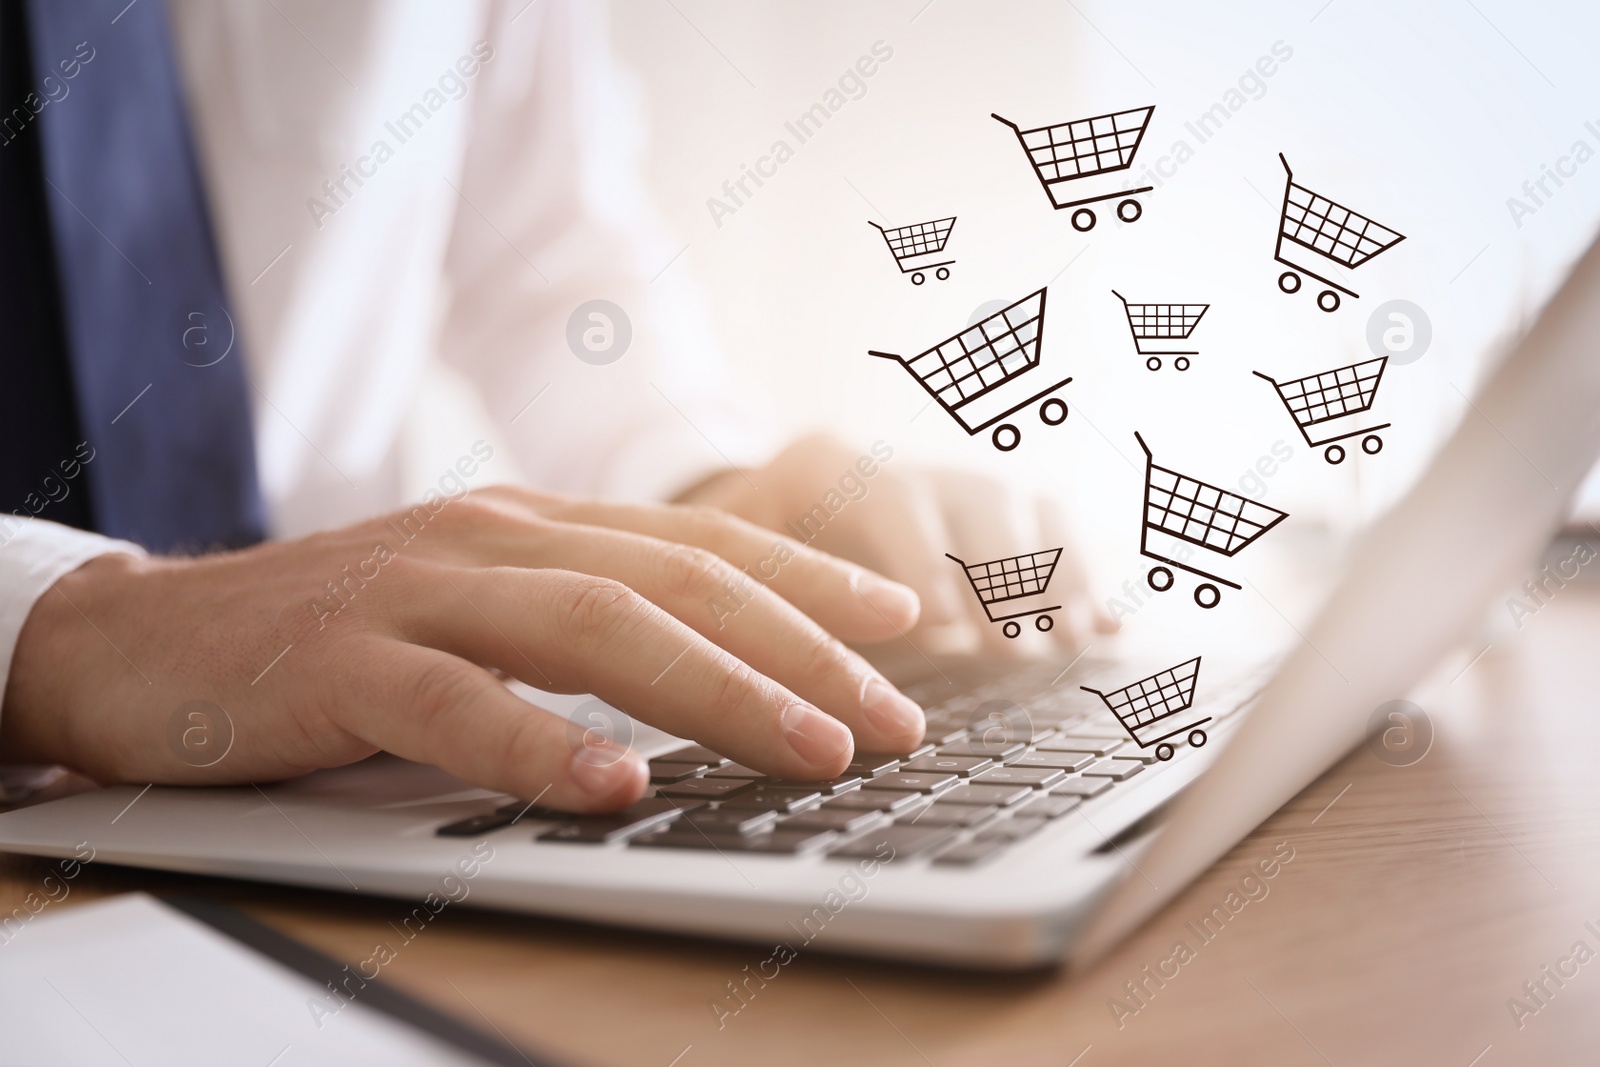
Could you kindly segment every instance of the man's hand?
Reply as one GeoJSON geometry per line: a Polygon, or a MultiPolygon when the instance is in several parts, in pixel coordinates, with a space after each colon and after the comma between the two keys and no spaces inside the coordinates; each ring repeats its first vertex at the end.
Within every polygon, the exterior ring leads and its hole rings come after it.
{"type": "Polygon", "coordinates": [[[978,645],[990,654],[1033,655],[1078,651],[1097,633],[1113,632],[1116,623],[1091,601],[1085,573],[1053,501],[1025,499],[999,481],[972,473],[912,466],[909,461],[861,452],[825,436],[799,439],[759,471],[724,473],[692,489],[683,499],[716,506],[759,524],[805,537],[809,545],[871,568],[916,590],[922,602],[922,631],[942,630],[956,640],[940,640],[941,652],[978,645]],[[1026,626],[1017,640],[1003,638],[1001,627],[990,624],[963,571],[945,553],[973,563],[1064,546],[1064,551],[1047,591],[1062,607],[1048,636],[1026,626]]]}
{"type": "Polygon", "coordinates": [[[857,742],[870,751],[907,752],[922,739],[922,712],[839,640],[875,643],[915,624],[920,604],[911,589],[707,507],[612,505],[498,487],[318,536],[186,561],[102,556],[60,580],[33,608],[19,640],[0,718],[0,759],[65,764],[103,781],[207,784],[272,780],[352,762],[381,749],[441,767],[476,784],[574,811],[608,810],[634,801],[648,784],[643,760],[613,745],[570,744],[567,723],[511,694],[494,671],[547,691],[591,693],[638,718],[773,775],[820,780],[842,772],[857,742]],[[229,754],[207,768],[192,767],[167,741],[175,711],[199,699],[225,710],[235,730],[229,754]]]}

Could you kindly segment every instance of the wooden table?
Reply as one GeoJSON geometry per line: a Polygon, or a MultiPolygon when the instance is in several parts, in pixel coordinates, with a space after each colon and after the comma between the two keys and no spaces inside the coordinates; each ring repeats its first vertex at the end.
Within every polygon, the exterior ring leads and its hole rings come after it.
{"type": "MultiPolygon", "coordinates": [[[[1363,748],[1306,790],[1104,963],[1077,978],[1053,972],[996,977],[806,954],[719,1029],[709,1005],[743,967],[766,957],[760,949],[452,909],[383,971],[387,979],[449,1011],[566,1062],[691,1067],[708,1064],[812,1065],[1106,1064],[1441,1065],[1445,1067],[1593,1063],[1600,1057],[1600,959],[1562,964],[1579,940],[1599,954],[1600,882],[1600,592],[1569,585],[1519,631],[1505,633],[1457,680],[1465,656],[1419,695],[1437,733],[1431,751],[1414,766],[1392,767],[1363,748]],[[1248,903],[1214,940],[1202,946],[1189,927],[1225,899],[1247,868],[1286,840],[1295,852],[1264,898],[1248,903]],[[1577,971],[1538,1005],[1522,988],[1547,966],[1577,971]],[[1181,938],[1195,955],[1159,987],[1141,971],[1168,957],[1181,938]],[[1141,979],[1149,993],[1141,1006],[1123,986],[1141,979]],[[1118,1022],[1108,1004],[1115,997],[1129,1009],[1118,1022]],[[1511,997],[1530,1009],[1514,1020],[1511,997]]],[[[365,958],[404,908],[396,902],[93,866],[86,869],[65,905],[131,889],[194,892],[227,901],[345,961],[365,958]]],[[[45,863],[0,855],[0,909],[9,910],[43,876],[45,863]]]]}

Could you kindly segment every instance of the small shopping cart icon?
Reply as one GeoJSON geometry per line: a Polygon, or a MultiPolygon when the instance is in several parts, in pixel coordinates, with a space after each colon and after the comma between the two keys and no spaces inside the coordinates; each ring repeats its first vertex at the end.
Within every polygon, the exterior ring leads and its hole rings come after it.
{"type": "Polygon", "coordinates": [[[1021,430],[1009,419],[1038,400],[1040,419],[1048,425],[1059,425],[1069,414],[1065,400],[1050,395],[1073,380],[1069,375],[1029,394],[1027,382],[1018,381],[1040,365],[1046,293],[1043,287],[913,358],[872,350],[867,354],[901,362],[923,387],[972,436],[993,426],[992,441],[996,448],[1009,452],[1021,442],[1021,430]]]}
{"type": "Polygon", "coordinates": [[[1338,464],[1344,460],[1347,451],[1339,442],[1361,436],[1361,450],[1370,455],[1380,452],[1384,444],[1378,432],[1391,427],[1389,422],[1315,439],[1311,435],[1312,427],[1368,411],[1373,403],[1389,357],[1378,358],[1281,383],[1260,371],[1252,372],[1273,385],[1310,448],[1325,448],[1324,455],[1329,464],[1338,464]]]}
{"type": "Polygon", "coordinates": [[[1064,549],[1058,548],[980,563],[970,564],[948,553],[948,557],[962,566],[990,622],[1002,624],[1002,632],[1008,638],[1017,638],[1021,632],[1021,619],[1033,616],[1036,630],[1046,632],[1053,628],[1053,618],[1048,612],[1060,610],[1061,604],[1042,605],[1038,602],[1047,587],[1064,549]],[[997,615],[996,608],[1004,613],[997,615]]]}
{"type": "Polygon", "coordinates": [[[1134,434],[1147,459],[1144,513],[1141,524],[1141,555],[1159,562],[1147,573],[1149,584],[1157,593],[1169,590],[1175,582],[1174,567],[1206,580],[1195,588],[1193,598],[1201,608],[1214,608],[1221,600],[1219,584],[1240,591],[1241,585],[1151,550],[1148,537],[1153,530],[1230,558],[1288,517],[1286,513],[1154,463],[1153,455],[1140,434],[1134,434]]]}
{"type": "Polygon", "coordinates": [[[1138,353],[1146,357],[1146,367],[1152,372],[1161,369],[1163,356],[1173,357],[1173,364],[1178,371],[1186,371],[1191,364],[1189,357],[1198,355],[1198,351],[1184,345],[1210,306],[1206,304],[1155,304],[1131,303],[1117,291],[1111,290],[1123,304],[1138,353]]]}
{"type": "Polygon", "coordinates": [[[1139,220],[1143,206],[1136,196],[1151,191],[1151,186],[1118,190],[1080,198],[1077,187],[1066,184],[1079,179],[1123,171],[1130,167],[1155,109],[1153,105],[1026,130],[996,113],[990,116],[1012,129],[1023,147],[1041,184],[1055,209],[1074,209],[1070,221],[1079,232],[1086,232],[1096,225],[1096,214],[1089,205],[1120,198],[1116,208],[1118,218],[1129,223],[1139,220]]]}
{"type": "Polygon", "coordinates": [[[1340,292],[1357,299],[1354,291],[1288,258],[1286,252],[1308,251],[1352,269],[1405,239],[1403,235],[1318,194],[1295,182],[1293,172],[1281,152],[1279,156],[1286,173],[1286,186],[1275,253],[1276,262],[1290,268],[1279,275],[1278,284],[1283,292],[1293,294],[1301,288],[1303,274],[1329,287],[1317,295],[1317,306],[1326,312],[1333,312],[1341,305],[1340,292]]]}
{"type": "Polygon", "coordinates": [[[1141,749],[1155,747],[1157,759],[1164,761],[1171,760],[1176,750],[1170,739],[1187,733],[1188,744],[1200,748],[1207,742],[1207,735],[1201,727],[1212,719],[1209,715],[1197,719],[1183,713],[1191,710],[1202,657],[1195,657],[1159,673],[1108,693],[1085,686],[1079,687],[1101,698],[1124,728],[1141,749]]]}
{"type": "Polygon", "coordinates": [[[879,230],[893,255],[902,274],[910,274],[913,284],[920,285],[925,282],[927,272],[933,271],[938,280],[947,280],[950,276],[949,267],[954,264],[954,259],[941,259],[957,217],[944,218],[895,228],[886,228],[870,219],[868,223],[879,230]]]}

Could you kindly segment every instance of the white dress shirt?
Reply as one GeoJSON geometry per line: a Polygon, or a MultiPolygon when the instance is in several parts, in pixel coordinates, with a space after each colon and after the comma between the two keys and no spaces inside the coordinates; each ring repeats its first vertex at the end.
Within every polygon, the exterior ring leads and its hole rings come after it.
{"type": "MultiPolygon", "coordinates": [[[[672,245],[655,233],[633,162],[644,137],[627,81],[613,65],[598,12],[576,0],[348,0],[173,0],[168,7],[235,322],[206,322],[209,345],[225,342],[235,329],[253,388],[257,460],[273,536],[291,537],[361,519],[416,499],[480,439],[495,449],[473,482],[524,482],[544,489],[615,498],[664,498],[729,462],[759,462],[770,448],[717,355],[672,245]],[[594,298],[618,304],[631,321],[632,343],[614,363],[586,362],[568,347],[568,319],[594,298]]],[[[138,548],[47,521],[49,509],[0,533],[0,694],[18,635],[34,602],[55,580],[99,554],[138,548]]],[[[109,428],[85,426],[90,445],[110,447],[109,428]]]]}

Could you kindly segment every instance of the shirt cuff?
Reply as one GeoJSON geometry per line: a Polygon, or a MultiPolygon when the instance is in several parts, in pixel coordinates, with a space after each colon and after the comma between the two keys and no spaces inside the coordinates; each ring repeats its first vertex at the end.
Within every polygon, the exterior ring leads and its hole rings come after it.
{"type": "Polygon", "coordinates": [[[60,578],[93,559],[105,554],[122,553],[143,557],[147,553],[137,544],[87,532],[45,520],[12,516],[0,516],[0,712],[15,649],[21,630],[37,600],[60,578]]]}

